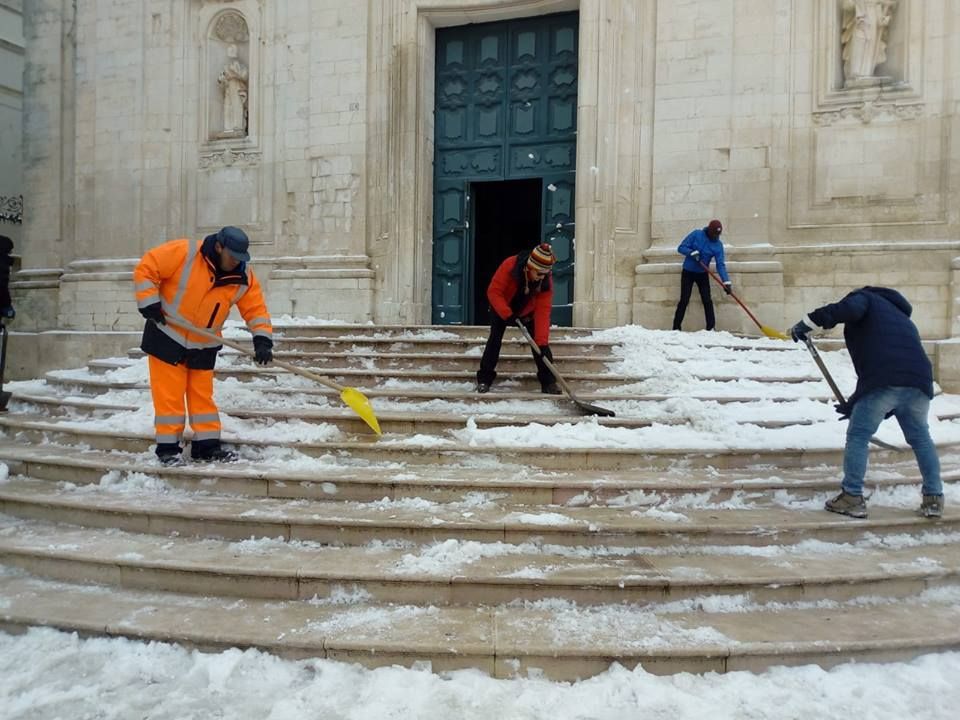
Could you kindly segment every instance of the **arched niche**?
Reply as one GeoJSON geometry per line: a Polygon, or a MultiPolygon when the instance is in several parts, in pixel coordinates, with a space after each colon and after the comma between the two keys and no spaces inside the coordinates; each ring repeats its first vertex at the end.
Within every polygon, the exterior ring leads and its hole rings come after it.
{"type": "Polygon", "coordinates": [[[252,104],[254,100],[250,52],[250,35],[248,23],[242,13],[235,9],[227,9],[215,15],[209,23],[206,38],[206,66],[207,128],[207,141],[245,139],[251,135],[252,104]]]}

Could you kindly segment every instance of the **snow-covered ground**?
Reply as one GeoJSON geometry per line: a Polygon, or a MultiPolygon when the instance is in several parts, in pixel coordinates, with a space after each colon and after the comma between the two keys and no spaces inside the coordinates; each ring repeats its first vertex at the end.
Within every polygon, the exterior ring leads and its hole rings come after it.
{"type": "MultiPolygon", "coordinates": [[[[99,718],[378,719],[385,718],[542,718],[578,720],[616,718],[838,718],[955,718],[960,704],[960,653],[929,655],[909,663],[846,665],[827,671],[815,666],[770,669],[766,673],[659,677],[615,665],[602,675],[576,683],[554,683],[533,676],[499,681],[473,671],[433,674],[427,668],[366,670],[356,666],[321,660],[290,662],[254,650],[206,654],[170,645],[78,637],[46,629],[35,629],[23,635],[0,635],[0,719],[39,720],[99,718]]],[[[601,390],[610,394],[668,394],[676,399],[657,403],[613,399],[603,403],[622,417],[642,417],[654,423],[644,428],[605,427],[590,418],[559,425],[484,428],[475,423],[479,406],[460,400],[373,400],[375,410],[462,413],[471,417],[448,435],[381,440],[423,445],[642,448],[687,448],[692,451],[764,448],[841,448],[845,425],[837,420],[825,382],[778,382],[749,379],[762,374],[791,378],[817,375],[817,368],[801,345],[777,352],[774,366],[763,349],[778,345],[776,340],[755,340],[751,350],[733,349],[744,341],[724,333],[672,333],[628,327],[597,331],[595,339],[618,343],[609,373],[642,379],[601,390]],[[762,419],[808,423],[783,429],[760,427],[762,419]],[[748,403],[701,400],[704,396],[753,398],[748,403]]],[[[299,378],[284,378],[282,394],[274,381],[217,381],[226,439],[332,441],[343,436],[334,423],[243,419],[230,414],[231,409],[324,409],[337,406],[337,399],[306,392],[315,386],[299,378]]],[[[107,418],[65,417],[60,421],[92,428],[152,432],[152,410],[146,389],[116,389],[96,397],[96,401],[139,407],[107,418]]],[[[294,451],[275,448],[258,451],[244,450],[242,463],[266,462],[293,472],[329,471],[331,463],[349,464],[348,460],[308,457],[294,451]]],[[[930,427],[938,444],[960,442],[960,422],[937,418],[960,411],[959,396],[941,394],[934,400],[930,427]]],[[[409,557],[419,571],[424,563],[467,564],[479,544],[450,541],[409,557]]],[[[107,474],[98,489],[130,493],[179,495],[151,476],[121,477],[107,474]]],[[[557,412],[552,401],[519,401],[509,398],[510,378],[503,378],[504,399],[481,407],[486,414],[557,412]]],[[[694,495],[670,499],[627,497],[625,504],[651,506],[650,511],[680,513],[710,499],[694,495]]],[[[392,380],[378,387],[446,392],[470,391],[472,383],[392,380]]],[[[844,393],[853,391],[855,377],[845,352],[822,353],[844,393]]],[[[105,376],[118,382],[147,383],[146,362],[117,359],[122,366],[105,376]]],[[[916,506],[916,493],[902,488],[878,492],[871,503],[898,507],[916,506]]],[[[64,390],[37,380],[9,384],[17,394],[63,396],[64,390]]],[[[783,492],[772,500],[783,507],[817,507],[823,499],[798,501],[783,492]]],[[[877,434],[886,441],[901,444],[904,438],[892,419],[877,434]]],[[[59,372],[64,379],[105,378],[82,369],[59,372]]],[[[960,502],[960,488],[947,487],[947,503],[960,502]]],[[[412,336],[442,338],[451,334],[429,330],[412,336]]],[[[388,468],[401,477],[407,468],[399,462],[388,468]]],[[[750,503],[750,499],[736,496],[725,502],[750,503]]],[[[272,541],[252,541],[256,549],[272,541]]]]}
{"type": "Polygon", "coordinates": [[[742,719],[841,720],[945,720],[956,717],[960,699],[960,652],[926,656],[904,664],[848,664],[826,671],[817,666],[773,668],[761,674],[738,672],[725,674],[657,676],[615,665],[599,676],[575,683],[558,683],[536,678],[495,680],[476,670],[434,674],[424,667],[413,670],[395,667],[367,670],[359,666],[323,660],[287,661],[255,650],[203,653],[168,644],[134,642],[122,639],[84,639],[47,629],[34,629],[21,636],[0,635],[0,716],[7,720],[183,720],[219,718],[238,720],[465,720],[519,719],[582,720],[738,720],[742,719]]]}

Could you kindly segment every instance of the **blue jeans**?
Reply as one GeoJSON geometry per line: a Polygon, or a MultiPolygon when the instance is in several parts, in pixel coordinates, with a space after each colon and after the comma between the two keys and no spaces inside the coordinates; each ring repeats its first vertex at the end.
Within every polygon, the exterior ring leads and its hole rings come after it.
{"type": "Polygon", "coordinates": [[[864,476],[866,471],[869,441],[886,415],[891,412],[897,420],[908,443],[914,451],[922,478],[922,494],[927,495],[942,495],[939,458],[928,428],[929,399],[923,391],[910,387],[883,387],[872,391],[858,400],[853,407],[847,431],[844,456],[842,489],[850,495],[861,496],[863,492],[864,476]]]}

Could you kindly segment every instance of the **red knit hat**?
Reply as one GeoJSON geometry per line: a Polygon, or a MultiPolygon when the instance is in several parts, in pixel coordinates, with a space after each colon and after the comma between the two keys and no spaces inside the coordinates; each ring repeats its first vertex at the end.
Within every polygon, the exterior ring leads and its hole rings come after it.
{"type": "Polygon", "coordinates": [[[544,273],[550,272],[556,260],[551,247],[548,243],[542,243],[531,251],[527,263],[528,267],[534,270],[544,273]]]}
{"type": "Polygon", "coordinates": [[[712,237],[716,237],[720,235],[723,229],[721,221],[717,219],[712,219],[709,223],[707,227],[707,234],[712,237]]]}

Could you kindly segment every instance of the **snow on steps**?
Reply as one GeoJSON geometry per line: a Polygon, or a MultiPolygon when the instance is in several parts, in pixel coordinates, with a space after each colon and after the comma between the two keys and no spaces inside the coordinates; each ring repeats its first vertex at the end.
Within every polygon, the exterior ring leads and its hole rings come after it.
{"type": "MultiPolygon", "coordinates": [[[[149,402],[142,359],[99,361],[84,372],[51,373],[46,387],[15,391],[0,452],[12,476],[0,486],[0,621],[13,628],[44,623],[88,633],[180,641],[203,647],[256,646],[293,657],[313,655],[373,665],[429,661],[435,670],[475,666],[502,677],[539,667],[558,680],[592,675],[616,661],[658,672],[760,669],[772,664],[897,659],[960,646],[960,562],[951,551],[960,534],[960,517],[949,500],[944,520],[927,522],[908,509],[918,494],[915,464],[905,452],[871,455],[871,518],[856,522],[818,509],[836,483],[839,447],[811,447],[802,433],[825,423],[827,392],[793,344],[706,334],[660,333],[660,354],[650,373],[622,373],[618,344],[603,333],[571,328],[554,334],[558,361],[586,401],[615,405],[619,416],[606,424],[572,415],[569,402],[536,394],[524,345],[508,334],[503,382],[485,397],[469,391],[485,329],[291,325],[277,350],[359,386],[374,401],[388,434],[377,442],[342,411],[330,393],[287,374],[258,370],[236,355],[224,357],[218,380],[222,408],[245,445],[237,465],[159,468],[150,457],[150,414],[134,408],[149,402]],[[610,447],[590,444],[594,433],[696,425],[689,401],[736,409],[728,431],[758,426],[776,403],[777,415],[765,428],[783,427],[798,438],[795,447],[610,447]],[[577,447],[523,447],[496,436],[478,446],[476,433],[535,422],[586,439],[577,447]],[[671,373],[689,378],[681,392],[664,386],[671,373]],[[522,398],[533,411],[518,412],[514,399],[522,398]]],[[[944,452],[945,481],[960,476],[960,457],[944,452]]]]}

